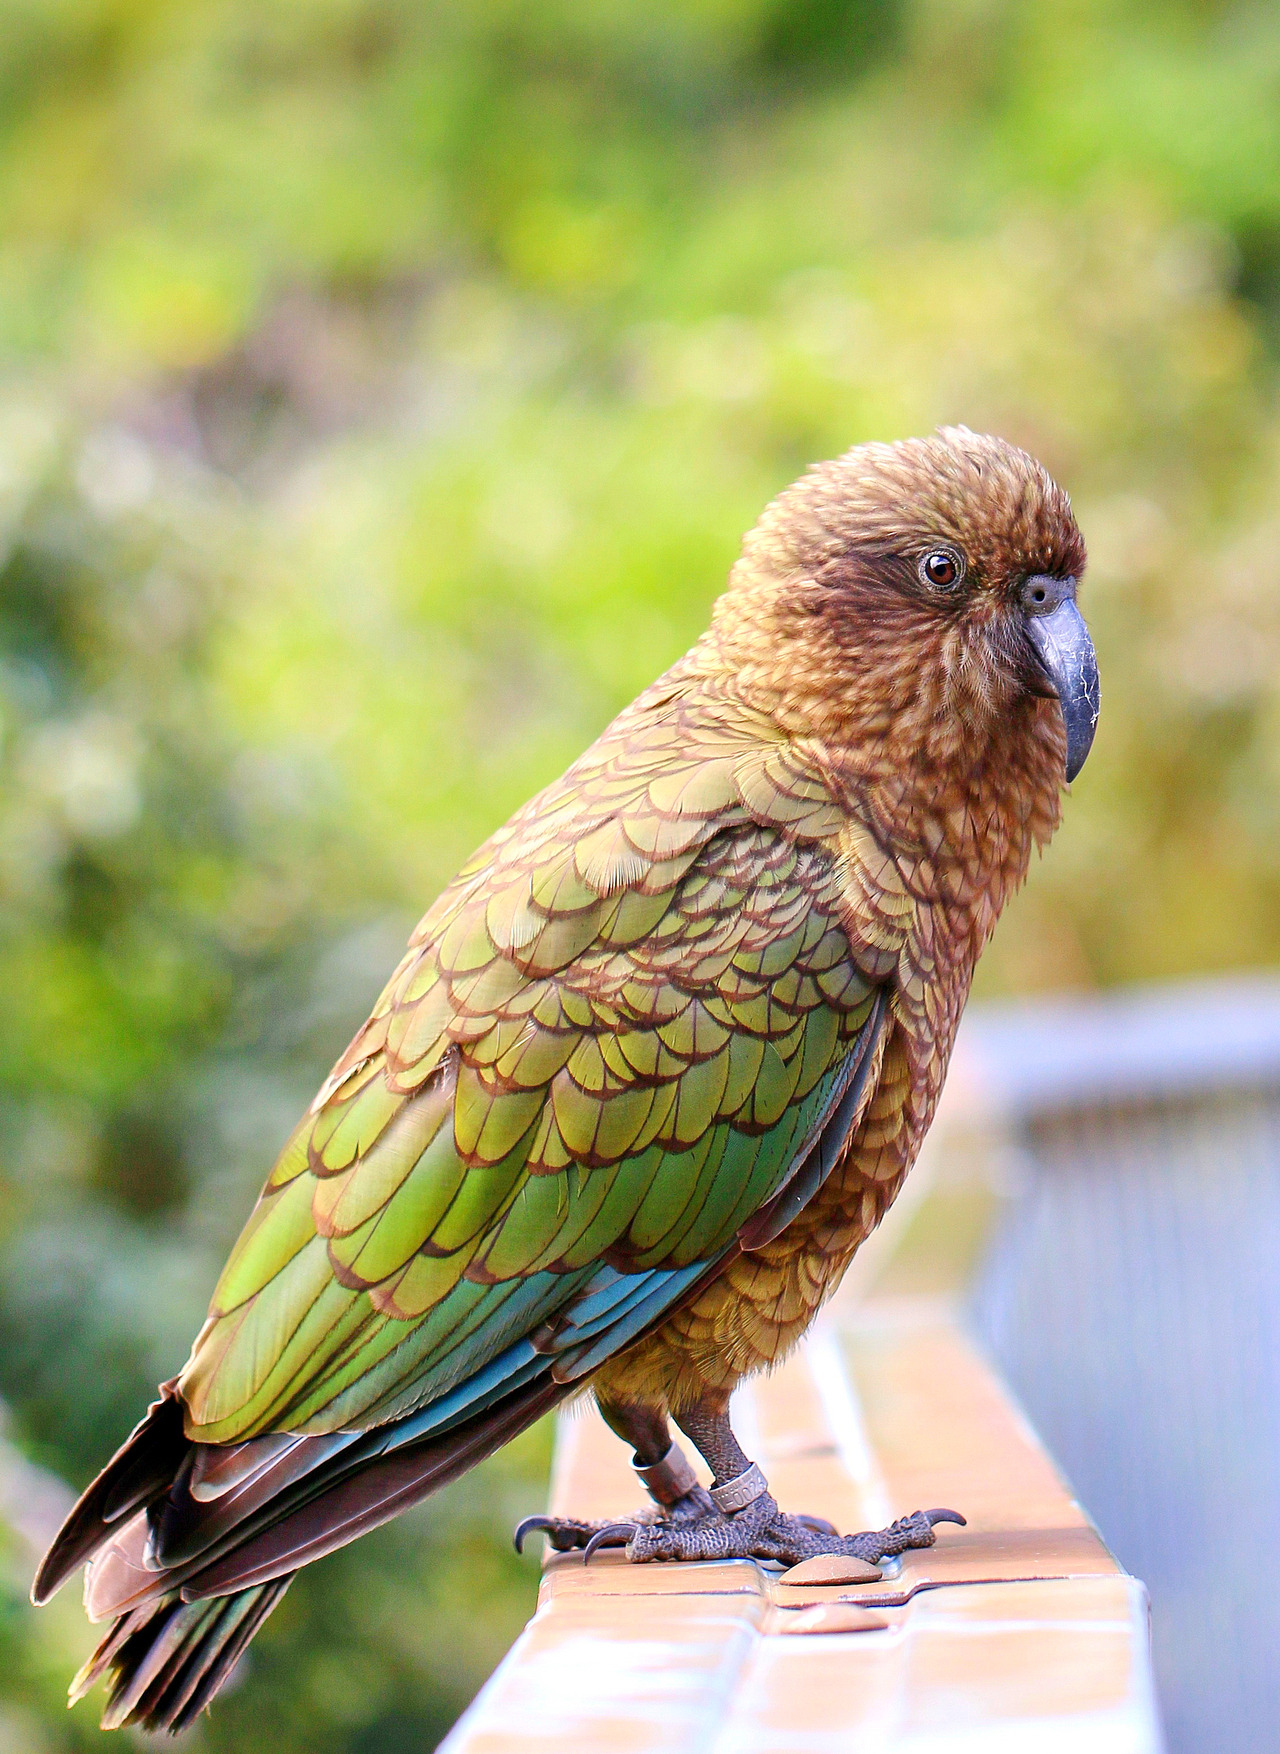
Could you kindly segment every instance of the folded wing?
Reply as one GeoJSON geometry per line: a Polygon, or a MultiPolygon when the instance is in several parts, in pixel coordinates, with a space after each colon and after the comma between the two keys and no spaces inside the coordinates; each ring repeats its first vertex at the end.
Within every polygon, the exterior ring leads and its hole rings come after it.
{"type": "Polygon", "coordinates": [[[114,1615],[163,1585],[202,1596],[280,1575],[362,1531],[494,1447],[692,1293],[733,1250],[776,1234],[833,1168],[872,1086],[883,1045],[888,1001],[845,926],[843,874],[831,850],[841,820],[802,752],[726,708],[709,714],[676,698],[638,703],[574,769],[495,836],[429,913],[374,1011],[283,1152],[217,1286],[209,1318],[179,1382],[74,1513],[38,1580],[45,1594],[97,1543],[117,1537],[94,1571],[90,1606],[114,1615]]]}

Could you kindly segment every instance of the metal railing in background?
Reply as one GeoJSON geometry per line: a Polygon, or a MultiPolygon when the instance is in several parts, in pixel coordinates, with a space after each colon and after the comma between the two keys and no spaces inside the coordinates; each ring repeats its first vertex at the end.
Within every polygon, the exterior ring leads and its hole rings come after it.
{"type": "Polygon", "coordinates": [[[1095,1000],[1015,1005],[976,1012],[966,1024],[956,1110],[985,1138],[979,1154],[1000,1168],[1005,1214],[977,1278],[971,1304],[975,1328],[1117,1555],[1150,1587],[1157,1685],[1172,1754],[1269,1754],[1277,1747],[1280,1688],[1280,1265],[1280,979],[1259,977],[1173,986],[1095,1000]]]}

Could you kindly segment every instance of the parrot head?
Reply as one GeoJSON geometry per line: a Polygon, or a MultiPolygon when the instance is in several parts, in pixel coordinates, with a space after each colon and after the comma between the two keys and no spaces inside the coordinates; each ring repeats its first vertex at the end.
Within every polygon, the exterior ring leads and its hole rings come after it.
{"type": "Polygon", "coordinates": [[[1100,684],[1092,642],[1075,600],[1087,555],[1067,497],[1033,456],[1000,439],[956,427],[923,439],[859,445],[832,462],[818,464],[774,500],[748,536],[713,625],[753,680],[775,696],[770,710],[800,730],[865,746],[890,739],[908,760],[917,751],[983,754],[995,729],[1012,723],[1057,745],[1065,779],[1074,780],[1090,750],[1098,715],[1100,684]]]}

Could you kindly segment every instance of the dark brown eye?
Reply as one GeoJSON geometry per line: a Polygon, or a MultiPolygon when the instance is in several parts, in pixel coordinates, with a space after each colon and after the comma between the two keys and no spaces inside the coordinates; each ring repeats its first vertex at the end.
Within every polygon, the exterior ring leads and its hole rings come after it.
{"type": "Polygon", "coordinates": [[[938,588],[948,588],[957,583],[961,576],[962,566],[958,557],[952,553],[944,550],[939,550],[926,555],[920,565],[921,575],[926,582],[938,588]]]}

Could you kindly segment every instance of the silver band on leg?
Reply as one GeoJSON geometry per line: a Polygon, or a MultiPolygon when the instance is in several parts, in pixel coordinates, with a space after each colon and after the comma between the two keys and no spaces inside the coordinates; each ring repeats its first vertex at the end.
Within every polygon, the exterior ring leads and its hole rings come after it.
{"type": "Polygon", "coordinates": [[[768,1491],[768,1484],[760,1468],[753,1462],[749,1468],[735,1478],[719,1486],[713,1486],[710,1490],[710,1495],[717,1508],[724,1514],[732,1514],[745,1508],[768,1491]]]}
{"type": "Polygon", "coordinates": [[[635,1465],[635,1472],[651,1498],[660,1506],[669,1507],[675,1504],[697,1485],[697,1477],[690,1462],[676,1443],[672,1443],[665,1456],[657,1463],[647,1466],[635,1465]]]}

